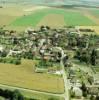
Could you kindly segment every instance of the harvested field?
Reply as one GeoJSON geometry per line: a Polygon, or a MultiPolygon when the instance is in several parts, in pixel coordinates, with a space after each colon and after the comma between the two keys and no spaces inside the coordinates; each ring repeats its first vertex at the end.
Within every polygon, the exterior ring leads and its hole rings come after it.
{"type": "Polygon", "coordinates": [[[42,25],[44,25],[49,26],[53,28],[54,27],[61,27],[65,26],[64,16],[63,15],[55,14],[50,14],[46,16],[40,21],[40,24],[39,22],[37,26],[40,27],[42,25]]]}
{"type": "Polygon", "coordinates": [[[79,28],[86,29],[90,29],[95,30],[95,34],[98,34],[99,36],[99,26],[78,26],[79,28]]]}
{"type": "Polygon", "coordinates": [[[12,86],[20,87],[30,89],[49,92],[58,93],[63,93],[64,91],[63,79],[61,77],[57,76],[49,75],[50,74],[35,73],[34,70],[35,68],[33,66],[35,63],[35,61],[29,60],[22,60],[22,64],[18,66],[9,64],[4,64],[0,63],[0,83],[2,84],[6,84],[12,86]]]}

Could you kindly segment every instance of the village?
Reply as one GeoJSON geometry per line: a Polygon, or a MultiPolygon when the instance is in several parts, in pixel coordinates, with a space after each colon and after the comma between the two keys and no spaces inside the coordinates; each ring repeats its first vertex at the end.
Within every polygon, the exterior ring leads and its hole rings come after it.
{"type": "Polygon", "coordinates": [[[99,35],[94,34],[95,32],[94,30],[90,29],[80,29],[77,27],[70,26],[59,29],[52,29],[48,26],[42,26],[37,30],[32,29],[34,28],[29,28],[24,31],[24,32],[17,34],[17,32],[12,30],[11,31],[0,28],[0,63],[7,63],[11,64],[20,65],[21,63],[21,59],[37,60],[37,64],[35,66],[35,73],[44,73],[53,74],[61,76],[63,76],[64,73],[62,68],[62,64],[63,64],[65,71],[66,76],[67,74],[67,79],[68,91],[70,94],[70,98],[76,98],[79,100],[83,98],[85,98],[89,100],[99,100],[99,35]],[[91,34],[86,34],[89,33],[91,34]]]}

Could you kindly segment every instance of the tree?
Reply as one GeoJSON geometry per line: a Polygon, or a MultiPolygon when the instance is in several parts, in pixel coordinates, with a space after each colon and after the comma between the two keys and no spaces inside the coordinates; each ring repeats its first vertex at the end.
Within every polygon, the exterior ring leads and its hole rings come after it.
{"type": "Polygon", "coordinates": [[[46,26],[47,30],[50,30],[50,27],[48,26],[46,26]]]}
{"type": "Polygon", "coordinates": [[[41,31],[45,31],[44,27],[45,28],[42,24],[42,26],[40,28],[41,31]]]}
{"type": "Polygon", "coordinates": [[[84,82],[82,82],[82,87],[81,88],[83,92],[83,96],[86,97],[87,95],[87,88],[84,82]]]}
{"type": "MultiPolygon", "coordinates": [[[[94,95],[91,95],[90,100],[95,100],[95,99],[94,95]]],[[[98,100],[99,100],[99,99],[98,98],[98,100]]]]}
{"type": "Polygon", "coordinates": [[[52,97],[47,100],[59,100],[59,99],[52,97]]]}
{"type": "Polygon", "coordinates": [[[93,81],[94,83],[94,78],[92,76],[88,76],[88,81],[92,86],[93,81]]]}
{"type": "Polygon", "coordinates": [[[96,64],[96,59],[97,53],[95,49],[94,48],[91,54],[91,63],[94,67],[96,64]]]}
{"type": "Polygon", "coordinates": [[[7,89],[5,90],[4,91],[4,97],[6,98],[10,98],[12,94],[12,91],[11,91],[7,89]]]}
{"type": "Polygon", "coordinates": [[[0,90],[0,96],[3,96],[4,94],[4,92],[1,88],[0,90]]]}
{"type": "Polygon", "coordinates": [[[76,38],[74,37],[70,37],[69,39],[68,46],[73,47],[75,47],[77,44],[76,38]]]}
{"type": "Polygon", "coordinates": [[[99,100],[99,93],[96,97],[96,100],[99,100]]]}
{"type": "Polygon", "coordinates": [[[90,56],[88,50],[83,50],[79,49],[76,53],[75,59],[76,57],[79,61],[80,59],[80,62],[85,62],[87,64],[91,63],[90,62],[90,56]]]}
{"type": "Polygon", "coordinates": [[[1,57],[6,57],[7,56],[7,52],[6,51],[2,51],[4,52],[1,52],[1,57]]]}
{"type": "Polygon", "coordinates": [[[17,90],[16,89],[13,93],[12,98],[12,100],[25,100],[22,94],[17,90]]]}

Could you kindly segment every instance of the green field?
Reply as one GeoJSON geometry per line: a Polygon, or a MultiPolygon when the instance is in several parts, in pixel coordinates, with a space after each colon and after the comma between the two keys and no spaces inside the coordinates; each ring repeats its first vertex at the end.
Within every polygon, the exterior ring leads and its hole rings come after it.
{"type": "Polygon", "coordinates": [[[95,17],[99,18],[99,9],[92,9],[91,12],[95,17]]]}
{"type": "MultiPolygon", "coordinates": [[[[40,21],[46,16],[50,14],[55,14],[59,15],[57,14],[64,16],[64,18],[63,16],[66,25],[78,25],[82,26],[86,25],[87,26],[96,25],[94,22],[79,12],[66,10],[58,9],[46,9],[44,10],[40,10],[35,12],[35,13],[25,16],[20,17],[18,18],[9,25],[14,26],[35,26],[33,27],[37,26],[37,23],[38,25],[40,21]]],[[[56,19],[58,20],[57,17],[56,15],[56,19]]],[[[49,21],[51,21],[50,18],[49,21]]]]}

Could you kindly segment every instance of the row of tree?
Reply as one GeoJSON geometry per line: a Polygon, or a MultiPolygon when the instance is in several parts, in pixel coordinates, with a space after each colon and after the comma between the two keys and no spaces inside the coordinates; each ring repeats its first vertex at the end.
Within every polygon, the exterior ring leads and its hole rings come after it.
{"type": "Polygon", "coordinates": [[[75,57],[81,62],[85,62],[86,64],[90,64],[94,66],[96,65],[97,53],[97,52],[94,48],[92,51],[88,50],[83,50],[79,49],[76,53],[76,56],[75,57]]]}
{"type": "Polygon", "coordinates": [[[6,90],[0,89],[0,96],[6,98],[4,99],[15,100],[25,100],[24,96],[17,90],[11,91],[7,89],[6,90]]]}

